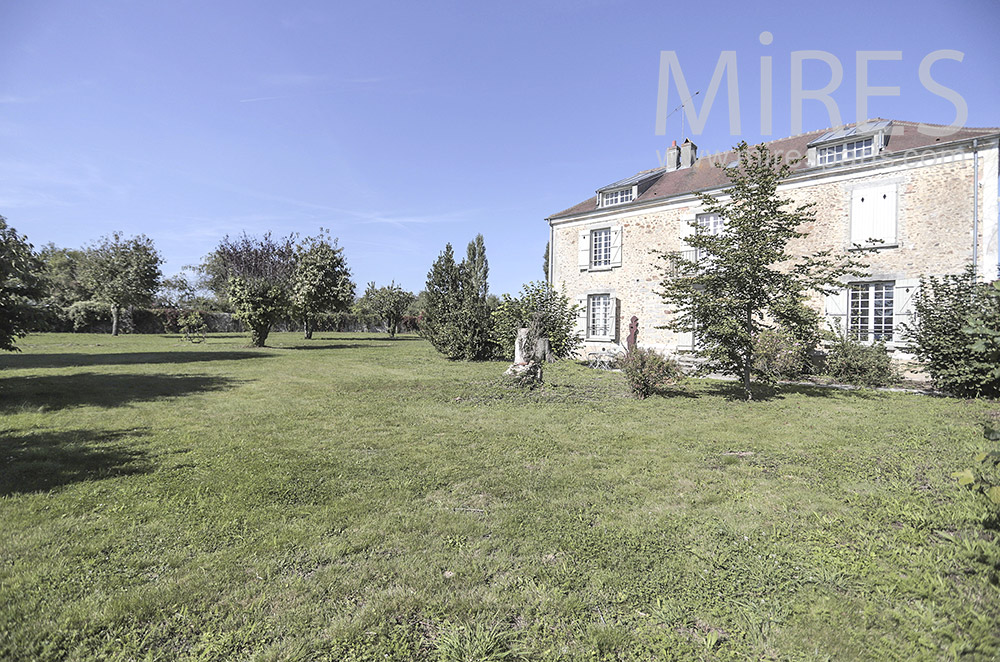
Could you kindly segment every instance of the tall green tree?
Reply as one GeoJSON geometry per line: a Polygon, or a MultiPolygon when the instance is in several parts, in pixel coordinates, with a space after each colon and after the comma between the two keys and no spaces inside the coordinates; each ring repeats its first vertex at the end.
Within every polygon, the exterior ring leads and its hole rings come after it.
{"type": "Polygon", "coordinates": [[[110,306],[112,321],[112,335],[118,336],[121,311],[127,307],[150,305],[161,278],[160,267],[163,261],[152,240],[144,235],[126,238],[118,231],[102,238],[96,243],[87,248],[83,271],[83,282],[94,294],[94,299],[110,306]]]}
{"type": "Polygon", "coordinates": [[[550,257],[551,243],[547,241],[544,253],[543,268],[543,272],[545,281],[547,282],[549,278],[549,271],[550,257]]]}
{"type": "Polygon", "coordinates": [[[305,238],[296,248],[297,253],[291,293],[292,315],[302,323],[305,339],[311,339],[317,318],[322,314],[348,310],[355,298],[355,287],[341,247],[337,247],[337,239],[331,239],[328,233],[321,228],[319,236],[305,238]]]}
{"type": "Polygon", "coordinates": [[[483,236],[479,234],[468,244],[466,257],[459,266],[461,303],[460,314],[458,318],[459,332],[464,341],[460,358],[467,360],[483,360],[491,358],[494,350],[490,335],[492,322],[488,283],[489,268],[483,236]]]}
{"type": "Polygon", "coordinates": [[[469,243],[466,258],[456,265],[452,248],[449,243],[429,271],[426,286],[426,308],[422,332],[439,351],[449,358],[467,360],[481,360],[491,358],[494,348],[491,338],[491,311],[497,300],[489,296],[488,285],[489,268],[482,234],[469,243]]]}
{"type": "Polygon", "coordinates": [[[268,233],[260,237],[252,237],[244,233],[236,238],[224,237],[214,252],[205,262],[213,265],[213,272],[217,280],[219,273],[225,275],[227,286],[226,295],[234,311],[234,316],[250,328],[252,346],[263,347],[274,323],[287,318],[290,311],[292,287],[296,255],[294,234],[277,240],[268,233]]]}
{"type": "Polygon", "coordinates": [[[18,234],[15,228],[8,225],[4,217],[0,215],[0,349],[7,351],[19,351],[14,341],[28,332],[33,312],[32,307],[45,293],[43,277],[44,265],[36,256],[26,236],[18,234]]]}
{"type": "Polygon", "coordinates": [[[393,282],[388,285],[378,289],[373,281],[369,283],[363,296],[358,303],[363,315],[369,315],[380,322],[384,323],[391,338],[394,338],[398,331],[399,325],[408,308],[415,298],[412,294],[393,282]]]}
{"type": "Polygon", "coordinates": [[[730,183],[719,197],[699,193],[705,212],[718,214],[725,222],[724,231],[713,235],[700,229],[686,241],[698,256],[689,260],[679,253],[663,253],[665,275],[660,296],[676,311],[676,317],[666,328],[696,333],[698,355],[706,360],[705,369],[726,371],[739,376],[746,399],[752,399],[751,380],[770,382],[773,377],[755,367],[755,340],[761,331],[778,325],[806,343],[818,332],[818,317],[805,303],[813,293],[828,294],[842,287],[841,280],[845,275],[863,276],[865,272],[861,261],[823,251],[800,257],[788,253],[788,242],[807,236],[799,227],[814,219],[813,204],[797,205],[778,194],[779,183],[791,173],[790,165],[761,145],[751,148],[743,141],[736,147],[737,165],[723,168],[730,183]]]}
{"type": "Polygon", "coordinates": [[[454,319],[460,300],[460,279],[458,266],[455,261],[452,245],[448,243],[431,268],[428,274],[425,289],[425,317],[421,332],[439,352],[450,358],[455,358],[458,352],[456,345],[456,334],[454,330],[454,319]]]}

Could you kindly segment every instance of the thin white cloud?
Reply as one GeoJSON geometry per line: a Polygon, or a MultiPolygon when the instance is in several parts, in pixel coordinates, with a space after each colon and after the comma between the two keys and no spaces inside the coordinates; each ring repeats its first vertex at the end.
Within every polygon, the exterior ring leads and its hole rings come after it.
{"type": "Polygon", "coordinates": [[[0,160],[0,205],[8,207],[70,206],[85,200],[104,199],[111,197],[119,198],[127,194],[128,188],[121,183],[109,181],[98,167],[90,163],[81,161],[43,164],[26,161],[0,160]]]}
{"type": "Polygon", "coordinates": [[[285,73],[275,73],[262,75],[260,79],[263,84],[268,86],[285,87],[306,87],[324,83],[329,80],[328,76],[295,72],[289,72],[285,73]]]}
{"type": "Polygon", "coordinates": [[[275,100],[280,99],[287,98],[287,96],[265,96],[263,97],[257,97],[244,99],[240,99],[238,103],[249,103],[262,101],[275,100]]]}

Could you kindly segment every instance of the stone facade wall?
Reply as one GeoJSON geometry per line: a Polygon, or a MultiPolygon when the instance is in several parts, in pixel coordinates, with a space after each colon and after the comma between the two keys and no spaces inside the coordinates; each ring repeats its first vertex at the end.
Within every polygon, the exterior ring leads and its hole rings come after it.
{"type": "MultiPolygon", "coordinates": [[[[780,193],[796,204],[814,202],[815,220],[801,227],[809,236],[791,243],[788,250],[795,255],[825,250],[844,253],[850,249],[851,192],[854,188],[891,183],[897,186],[897,246],[881,248],[867,259],[871,280],[899,280],[960,272],[973,258],[973,172],[971,155],[959,155],[939,162],[866,169],[847,176],[837,169],[815,174],[811,180],[794,181],[781,187],[780,193]]],[[[670,352],[690,341],[680,334],[657,328],[667,322],[671,314],[657,293],[664,276],[655,253],[681,250],[682,225],[701,211],[700,202],[668,202],[641,213],[601,209],[587,218],[553,223],[553,286],[584,305],[588,293],[611,292],[618,301],[618,342],[623,345],[631,316],[639,317],[639,344],[670,352]],[[580,231],[620,225],[622,229],[622,266],[602,271],[581,270],[578,265],[580,231]]],[[[984,176],[996,172],[997,148],[980,154],[980,252],[985,257],[988,240],[996,233],[997,218],[984,218],[984,209],[996,210],[997,182],[984,176]]],[[[603,348],[612,343],[587,341],[584,352],[603,348]]],[[[819,296],[813,302],[822,313],[823,303],[819,296]]],[[[579,322],[582,331],[586,324],[582,315],[579,322]]]]}

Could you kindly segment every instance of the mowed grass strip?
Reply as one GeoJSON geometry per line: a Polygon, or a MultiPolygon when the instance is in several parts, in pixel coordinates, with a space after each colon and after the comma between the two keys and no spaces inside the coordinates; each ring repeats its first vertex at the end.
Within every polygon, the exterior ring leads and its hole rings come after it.
{"type": "Polygon", "coordinates": [[[994,659],[1000,652],[997,531],[984,500],[948,477],[986,446],[979,425],[999,408],[996,403],[860,391],[788,388],[766,402],[742,403],[728,383],[695,380],[644,402],[628,399],[622,377],[565,362],[546,367],[546,386],[532,391],[509,390],[498,380],[505,364],[448,362],[419,338],[359,334],[273,335],[265,349],[248,349],[244,336],[221,335],[195,346],[171,336],[105,336],[49,334],[25,337],[20,354],[0,356],[0,660],[441,659],[994,659]]]}

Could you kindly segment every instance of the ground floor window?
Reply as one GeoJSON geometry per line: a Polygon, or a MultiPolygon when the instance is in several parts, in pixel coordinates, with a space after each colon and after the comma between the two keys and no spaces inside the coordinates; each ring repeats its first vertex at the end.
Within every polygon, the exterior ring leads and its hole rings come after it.
{"type": "Polygon", "coordinates": [[[893,298],[894,282],[875,282],[873,283],[854,283],[849,286],[849,296],[848,333],[853,338],[859,340],[892,341],[894,321],[893,317],[894,303],[893,298]]]}
{"type": "Polygon", "coordinates": [[[610,294],[596,294],[588,296],[588,311],[587,338],[611,338],[614,334],[614,321],[612,311],[612,299],[610,294]]]}

